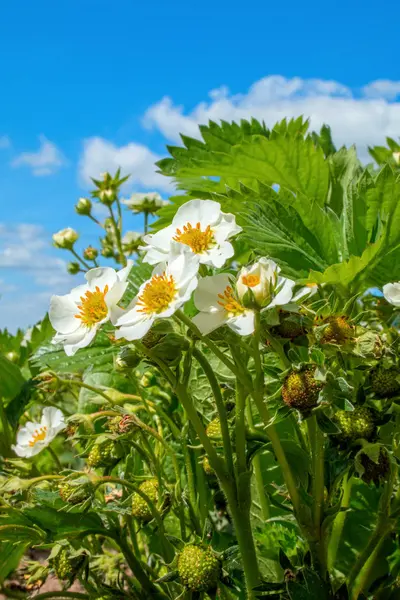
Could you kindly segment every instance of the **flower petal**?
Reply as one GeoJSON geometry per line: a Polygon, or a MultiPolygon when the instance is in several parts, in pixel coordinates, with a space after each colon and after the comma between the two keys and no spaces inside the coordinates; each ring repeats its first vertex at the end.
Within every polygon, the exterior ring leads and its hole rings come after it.
{"type": "Polygon", "coordinates": [[[274,306],[281,306],[287,304],[292,298],[293,293],[293,289],[295,282],[289,279],[282,278],[280,282],[282,286],[280,290],[273,300],[269,305],[268,308],[272,308],[274,306]]]}
{"type": "Polygon", "coordinates": [[[50,429],[58,429],[60,431],[66,427],[64,416],[61,410],[54,407],[45,407],[43,410],[41,422],[41,426],[50,429]]]}
{"type": "Polygon", "coordinates": [[[172,224],[174,231],[181,228],[189,222],[192,226],[198,224],[199,222],[202,229],[206,228],[209,225],[215,224],[219,221],[221,213],[221,207],[219,203],[211,200],[206,200],[194,199],[181,205],[173,219],[172,224]]]}
{"type": "Polygon", "coordinates": [[[88,283],[90,291],[94,291],[97,286],[100,290],[104,290],[107,284],[109,291],[118,280],[117,274],[115,270],[110,267],[96,267],[98,268],[91,269],[84,275],[88,283]]]}
{"type": "Polygon", "coordinates": [[[192,322],[196,325],[202,334],[203,335],[207,335],[213,331],[217,329],[227,323],[227,315],[226,311],[220,310],[222,311],[208,312],[199,312],[196,316],[192,318],[192,322]]]}
{"type": "Polygon", "coordinates": [[[194,302],[197,309],[201,311],[209,312],[217,310],[220,311],[224,309],[218,304],[219,299],[218,294],[222,294],[230,283],[230,276],[225,273],[216,275],[204,277],[205,278],[200,279],[199,283],[194,295],[194,302]]]}
{"type": "Polygon", "coordinates": [[[124,338],[128,341],[131,341],[140,339],[148,332],[152,325],[155,319],[153,315],[147,317],[142,317],[142,319],[131,323],[121,327],[117,331],[115,335],[116,339],[124,338]]]}
{"type": "Polygon", "coordinates": [[[66,336],[63,341],[65,353],[69,356],[73,356],[77,350],[85,347],[89,345],[93,340],[101,323],[99,323],[89,329],[82,327],[79,333],[79,336],[77,335],[66,336]]]}
{"type": "Polygon", "coordinates": [[[231,318],[226,324],[236,333],[242,336],[246,336],[252,334],[255,328],[254,319],[254,311],[248,310],[241,315],[231,318]]]}
{"type": "Polygon", "coordinates": [[[77,306],[69,294],[67,295],[59,296],[53,295],[50,300],[49,319],[54,329],[58,332],[65,334],[69,334],[74,332],[80,327],[80,321],[75,316],[78,312],[77,306]]]}
{"type": "Polygon", "coordinates": [[[386,300],[393,305],[400,308],[400,282],[396,282],[394,283],[389,283],[383,286],[383,294],[386,300]]]}

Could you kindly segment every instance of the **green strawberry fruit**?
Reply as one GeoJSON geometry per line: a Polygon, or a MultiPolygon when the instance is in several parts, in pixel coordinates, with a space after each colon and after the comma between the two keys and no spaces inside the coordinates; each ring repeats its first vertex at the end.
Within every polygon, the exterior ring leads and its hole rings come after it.
{"type": "Polygon", "coordinates": [[[323,383],[318,381],[314,378],[314,369],[310,368],[306,368],[305,370],[299,372],[297,371],[291,371],[286,378],[282,388],[282,396],[285,403],[290,407],[303,412],[306,412],[316,406],[318,399],[319,393],[323,386],[323,383]]]}
{"type": "Polygon", "coordinates": [[[396,379],[400,377],[400,373],[396,367],[390,367],[388,370],[381,367],[378,367],[371,372],[371,385],[374,392],[378,397],[385,397],[389,398],[398,394],[400,394],[400,382],[396,379]]]}
{"type": "Polygon", "coordinates": [[[107,440],[103,442],[94,445],[89,454],[87,461],[88,465],[93,468],[111,466],[114,462],[113,450],[115,443],[111,440],[107,440]]]}
{"type": "MultiPolygon", "coordinates": [[[[149,505],[139,494],[135,492],[132,497],[132,513],[135,518],[144,522],[150,521],[153,517],[149,505]]],[[[150,479],[140,484],[139,489],[146,494],[153,503],[157,505],[159,498],[159,485],[157,479],[150,479]]]]}
{"type": "Polygon", "coordinates": [[[179,575],[183,583],[190,591],[197,592],[208,591],[216,588],[221,572],[221,563],[210,548],[196,545],[186,545],[178,557],[178,569],[179,575]]]}
{"type": "Polygon", "coordinates": [[[357,407],[352,411],[347,411],[341,410],[336,412],[334,416],[334,420],[340,428],[341,432],[339,435],[343,440],[354,441],[360,438],[369,440],[374,436],[376,429],[374,412],[367,407],[357,407]]]}

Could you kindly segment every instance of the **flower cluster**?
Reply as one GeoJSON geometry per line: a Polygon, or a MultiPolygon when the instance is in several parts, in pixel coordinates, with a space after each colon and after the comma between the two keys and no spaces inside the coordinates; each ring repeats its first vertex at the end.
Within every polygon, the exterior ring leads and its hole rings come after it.
{"type": "Polygon", "coordinates": [[[230,239],[241,231],[233,214],[222,213],[220,203],[209,200],[191,200],[179,208],[171,224],[157,233],[143,236],[144,261],[155,266],[151,278],[142,284],[136,296],[124,311],[118,305],[126,289],[131,264],[118,272],[110,268],[97,268],[89,270],[86,274],[87,283],[74,289],[66,296],[52,296],[50,311],[50,320],[57,333],[53,341],[63,343],[67,355],[71,355],[91,342],[101,325],[108,321],[117,327],[115,339],[137,340],[143,338],[156,320],[170,317],[188,301],[194,292],[194,304],[199,312],[192,320],[203,336],[224,325],[241,335],[250,335],[254,330],[254,311],[288,304],[292,298],[295,282],[279,276],[279,267],[271,260],[264,257],[248,268],[242,268],[236,279],[226,272],[199,277],[200,268],[221,269],[235,254],[230,239]]]}

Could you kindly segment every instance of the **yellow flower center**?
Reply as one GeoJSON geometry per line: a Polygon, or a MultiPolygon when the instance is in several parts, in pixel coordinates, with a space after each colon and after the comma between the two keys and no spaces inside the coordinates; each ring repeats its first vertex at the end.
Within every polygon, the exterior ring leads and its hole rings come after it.
{"type": "Polygon", "coordinates": [[[209,225],[203,232],[199,221],[194,228],[189,222],[183,227],[183,231],[179,229],[176,230],[176,235],[172,238],[176,241],[189,246],[195,254],[200,254],[210,248],[214,243],[214,235],[209,225]]]}
{"type": "Polygon", "coordinates": [[[242,283],[246,286],[252,288],[256,286],[260,283],[260,277],[257,275],[253,275],[249,274],[251,275],[246,275],[242,276],[242,283]]]}
{"type": "Polygon", "coordinates": [[[318,284],[316,283],[306,283],[306,286],[310,288],[318,287],[317,286],[318,284]]]}
{"type": "Polygon", "coordinates": [[[35,430],[32,436],[32,438],[29,442],[29,446],[31,447],[35,446],[37,442],[45,440],[47,432],[47,428],[48,427],[44,426],[37,429],[35,430]]]}
{"type": "Polygon", "coordinates": [[[90,327],[103,320],[107,316],[108,310],[105,300],[105,296],[109,290],[108,285],[106,285],[103,291],[97,285],[94,292],[87,291],[84,296],[79,297],[82,304],[78,305],[79,313],[75,315],[76,318],[81,320],[83,325],[90,327]]]}
{"type": "Polygon", "coordinates": [[[161,275],[154,275],[144,288],[141,295],[138,300],[137,304],[142,307],[137,312],[150,313],[160,313],[168,308],[175,296],[177,291],[174,280],[172,276],[167,276],[165,272],[161,275]]]}
{"type": "Polygon", "coordinates": [[[218,294],[219,299],[218,304],[220,305],[229,313],[235,316],[244,313],[245,309],[238,301],[234,296],[232,287],[228,285],[225,289],[224,294],[218,294]]]}

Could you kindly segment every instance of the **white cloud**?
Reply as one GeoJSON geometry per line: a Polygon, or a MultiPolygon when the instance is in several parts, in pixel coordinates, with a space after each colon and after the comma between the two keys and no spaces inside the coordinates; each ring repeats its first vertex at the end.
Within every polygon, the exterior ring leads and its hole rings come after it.
{"type": "Polygon", "coordinates": [[[5,149],[10,147],[11,146],[11,142],[10,138],[6,135],[2,135],[1,137],[0,135],[0,149],[5,149]]]}
{"type": "Polygon", "coordinates": [[[363,87],[362,91],[365,96],[371,98],[383,98],[387,100],[395,100],[400,94],[400,81],[382,80],[377,80],[363,87]]]}
{"type": "Polygon", "coordinates": [[[80,178],[84,184],[91,184],[91,177],[97,178],[101,172],[107,171],[114,172],[120,167],[123,174],[130,174],[129,185],[131,186],[136,184],[145,188],[154,188],[166,190],[171,189],[171,185],[169,180],[161,175],[157,174],[155,164],[161,157],[154,153],[150,149],[143,145],[132,142],[124,146],[117,146],[111,142],[100,137],[93,137],[85,140],[82,155],[80,160],[79,169],[80,178]]]}
{"type": "Polygon", "coordinates": [[[37,152],[26,152],[22,153],[13,160],[11,164],[14,167],[27,166],[32,170],[32,174],[36,176],[44,176],[51,175],[61,167],[67,163],[62,153],[55,144],[50,141],[43,135],[39,136],[40,146],[37,152]]]}
{"type": "Polygon", "coordinates": [[[70,290],[76,283],[73,277],[66,272],[66,261],[51,253],[49,234],[40,225],[20,223],[12,227],[0,223],[0,328],[6,327],[10,330],[31,325],[43,317],[48,309],[50,296],[54,294],[63,294],[70,290]]]}
{"type": "Polygon", "coordinates": [[[201,102],[188,112],[180,105],[176,105],[170,97],[165,97],[155,104],[149,107],[144,116],[143,123],[146,128],[160,131],[169,141],[180,142],[179,133],[199,138],[198,124],[205,124],[210,120],[238,121],[254,117],[270,126],[285,117],[296,117],[302,115],[311,119],[311,127],[318,130],[324,122],[331,126],[335,142],[339,145],[356,143],[362,160],[368,160],[366,149],[367,145],[384,143],[385,136],[396,137],[400,135],[400,102],[392,102],[400,93],[400,82],[376,81],[367,85],[357,94],[349,88],[335,81],[315,80],[306,80],[299,78],[288,79],[281,76],[268,76],[254,83],[245,94],[232,95],[225,87],[210,92],[208,102],[201,102]]]}

